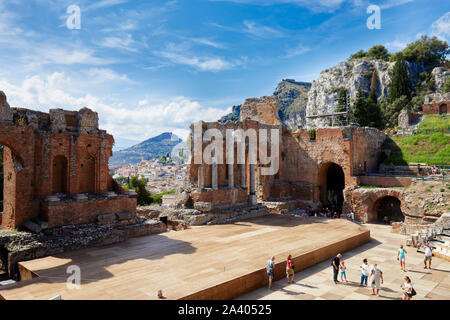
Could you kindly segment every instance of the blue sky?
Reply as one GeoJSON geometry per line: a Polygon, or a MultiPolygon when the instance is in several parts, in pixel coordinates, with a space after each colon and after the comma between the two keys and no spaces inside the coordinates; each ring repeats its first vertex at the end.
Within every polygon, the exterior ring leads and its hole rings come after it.
{"type": "Polygon", "coordinates": [[[294,78],[300,81],[314,81],[322,70],[335,65],[360,49],[367,49],[376,44],[382,44],[392,51],[397,51],[423,34],[434,35],[446,40],[450,38],[450,1],[422,0],[383,0],[379,1],[351,0],[178,0],[160,1],[103,0],[97,1],[79,0],[0,0],[0,90],[5,91],[11,106],[31,108],[46,111],[52,108],[79,109],[87,105],[99,113],[101,127],[115,136],[119,148],[169,130],[185,139],[190,122],[200,120],[213,121],[230,111],[230,106],[242,103],[246,98],[272,94],[278,82],[283,78],[294,78]],[[381,6],[381,30],[369,30],[365,23],[369,15],[365,12],[370,3],[381,6]],[[72,31],[66,27],[67,9],[72,4],[81,8],[81,29],[72,31]]]}

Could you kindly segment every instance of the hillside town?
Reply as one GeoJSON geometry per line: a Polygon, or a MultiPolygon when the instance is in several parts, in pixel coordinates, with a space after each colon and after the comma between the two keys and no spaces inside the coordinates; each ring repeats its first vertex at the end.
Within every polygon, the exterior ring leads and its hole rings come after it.
{"type": "Polygon", "coordinates": [[[126,184],[132,176],[137,176],[142,177],[148,180],[147,187],[146,189],[152,194],[158,194],[170,191],[177,190],[182,184],[185,178],[186,166],[185,164],[176,164],[172,162],[163,161],[160,159],[154,159],[150,160],[144,160],[137,164],[131,164],[123,165],[117,168],[112,168],[110,171],[114,179],[118,180],[119,183],[126,184]]]}

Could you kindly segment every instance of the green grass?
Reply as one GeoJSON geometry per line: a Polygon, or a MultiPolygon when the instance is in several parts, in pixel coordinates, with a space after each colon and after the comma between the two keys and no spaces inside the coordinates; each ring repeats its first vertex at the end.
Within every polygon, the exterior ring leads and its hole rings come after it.
{"type": "Polygon", "coordinates": [[[432,134],[419,134],[406,137],[396,138],[387,141],[384,147],[391,149],[391,156],[384,162],[387,164],[392,163],[396,165],[406,165],[409,163],[425,163],[431,165],[450,165],[450,134],[436,132],[432,134]]]}
{"type": "Polygon", "coordinates": [[[175,191],[168,191],[158,194],[152,195],[152,199],[153,199],[152,203],[155,204],[162,204],[162,197],[165,195],[170,194],[174,194],[177,192],[175,191]]]}
{"type": "Polygon", "coordinates": [[[449,128],[450,126],[450,116],[446,115],[425,115],[422,121],[419,125],[419,130],[432,130],[430,129],[439,130],[445,130],[449,128]]]}

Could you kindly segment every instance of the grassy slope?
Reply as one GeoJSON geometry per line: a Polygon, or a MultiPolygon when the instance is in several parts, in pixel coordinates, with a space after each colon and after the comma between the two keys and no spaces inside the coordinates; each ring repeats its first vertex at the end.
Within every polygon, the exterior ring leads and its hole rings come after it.
{"type": "MultiPolygon", "coordinates": [[[[405,165],[408,163],[423,163],[441,165],[450,165],[450,134],[437,132],[432,134],[419,134],[411,136],[399,138],[394,138],[390,141],[386,142],[386,147],[392,150],[391,157],[384,162],[387,163],[391,162],[398,165],[405,165]]],[[[447,129],[450,124],[450,117],[427,115],[419,125],[419,129],[447,129]]]]}

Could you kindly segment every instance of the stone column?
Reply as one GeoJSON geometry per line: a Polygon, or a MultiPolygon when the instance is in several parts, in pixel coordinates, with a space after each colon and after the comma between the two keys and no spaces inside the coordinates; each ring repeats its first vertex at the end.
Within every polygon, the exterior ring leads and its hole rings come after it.
{"type": "Polygon", "coordinates": [[[199,189],[203,189],[204,187],[204,170],[203,165],[199,165],[198,170],[198,187],[199,189]]]}
{"type": "Polygon", "coordinates": [[[249,201],[251,205],[255,205],[257,204],[257,200],[255,182],[255,166],[254,164],[250,164],[249,167],[249,180],[250,178],[249,187],[249,201]]]}
{"type": "Polygon", "coordinates": [[[234,165],[232,164],[228,164],[228,184],[230,188],[234,187],[234,165]]]}
{"type": "Polygon", "coordinates": [[[255,194],[255,166],[254,164],[250,164],[249,167],[249,175],[250,183],[249,181],[250,194],[255,194]]]}
{"type": "Polygon", "coordinates": [[[242,164],[240,165],[241,169],[241,186],[242,188],[246,188],[246,165],[244,164],[242,164]]]}
{"type": "Polygon", "coordinates": [[[214,157],[212,164],[212,188],[215,190],[219,189],[218,188],[218,168],[217,161],[214,157]]]}

